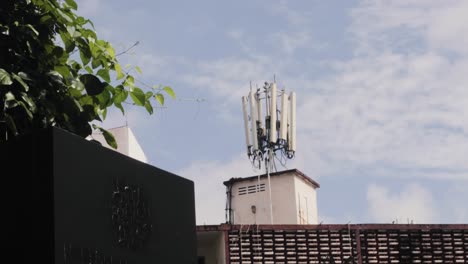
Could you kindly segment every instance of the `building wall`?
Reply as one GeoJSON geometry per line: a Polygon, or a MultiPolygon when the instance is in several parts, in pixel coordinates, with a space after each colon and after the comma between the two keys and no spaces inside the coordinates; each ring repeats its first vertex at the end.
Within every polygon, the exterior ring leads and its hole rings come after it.
{"type": "Polygon", "coordinates": [[[127,133],[127,137],[128,147],[127,147],[129,156],[146,163],[148,163],[147,158],[136,138],[130,128],[128,128],[127,133]]]}
{"type": "Polygon", "coordinates": [[[127,126],[118,127],[107,129],[109,132],[113,134],[118,146],[116,150],[110,147],[106,142],[102,134],[102,133],[95,131],[91,136],[86,139],[90,140],[93,139],[98,141],[105,147],[109,148],[134,159],[138,160],[142,162],[148,163],[147,158],[138,142],[131,129],[127,126]]]}
{"type": "Polygon", "coordinates": [[[298,177],[294,177],[294,181],[296,197],[296,208],[297,224],[318,224],[318,218],[317,197],[315,189],[309,183],[305,182],[302,178],[298,177]]]}
{"type": "Polygon", "coordinates": [[[257,180],[246,181],[233,184],[231,192],[232,198],[231,207],[233,211],[233,222],[237,224],[254,224],[267,223],[267,219],[266,217],[269,213],[269,208],[267,204],[269,198],[268,193],[268,183],[266,179],[261,179],[259,183],[257,180]],[[262,186],[262,191],[251,193],[243,194],[245,195],[240,194],[240,190],[253,186],[259,185],[262,186]],[[252,211],[252,206],[256,207],[256,212],[255,215],[252,211]]]}
{"type": "MultiPolygon", "coordinates": [[[[309,184],[300,179],[293,173],[271,177],[271,182],[273,214],[273,224],[299,224],[299,204],[297,192],[299,192],[302,199],[306,199],[308,204],[309,212],[304,217],[308,219],[310,223],[316,223],[317,215],[316,196],[315,189],[309,184]]],[[[234,224],[271,224],[270,217],[270,203],[268,179],[265,177],[259,181],[255,179],[234,183],[232,190],[232,204],[234,224]],[[260,192],[255,192],[256,185],[260,184],[260,192]],[[239,190],[247,190],[246,194],[241,195],[239,190]],[[256,213],[253,213],[252,206],[256,207],[256,213]],[[251,194],[248,190],[254,190],[251,194]]],[[[301,203],[302,211],[306,211],[305,201],[303,206],[301,203]]]]}
{"type": "Polygon", "coordinates": [[[225,264],[226,260],[225,253],[226,255],[225,249],[224,232],[216,231],[211,232],[198,232],[197,235],[198,236],[197,243],[198,241],[197,248],[197,257],[204,257],[204,264],[225,264]]]}

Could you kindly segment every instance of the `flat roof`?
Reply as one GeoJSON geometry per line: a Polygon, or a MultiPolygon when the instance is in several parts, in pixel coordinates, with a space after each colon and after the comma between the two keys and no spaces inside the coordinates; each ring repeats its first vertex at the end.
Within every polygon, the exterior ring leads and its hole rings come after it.
{"type": "MultiPolygon", "coordinates": [[[[318,183],[309,177],[299,170],[297,169],[289,169],[291,170],[287,170],[276,172],[274,172],[270,173],[270,177],[275,176],[279,176],[291,173],[294,173],[305,181],[309,183],[315,188],[320,188],[320,187],[319,183],[318,183]]],[[[267,177],[267,174],[262,174],[261,176],[257,175],[253,176],[236,178],[232,178],[227,181],[225,181],[222,183],[226,186],[239,182],[258,179],[258,177],[263,178],[267,177]]]]}
{"type": "Polygon", "coordinates": [[[196,225],[196,232],[230,231],[235,231],[240,230],[244,231],[253,230],[284,230],[282,231],[290,230],[294,231],[295,230],[428,230],[426,231],[435,230],[468,230],[468,224],[392,224],[370,223],[365,224],[319,224],[315,225],[293,224],[277,224],[271,225],[265,224],[257,225],[253,224],[239,225],[224,224],[214,225],[196,225]]]}

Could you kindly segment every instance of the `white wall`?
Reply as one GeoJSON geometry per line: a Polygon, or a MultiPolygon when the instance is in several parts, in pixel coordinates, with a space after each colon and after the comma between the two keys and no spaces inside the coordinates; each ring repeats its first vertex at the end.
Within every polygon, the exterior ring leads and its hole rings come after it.
{"type": "Polygon", "coordinates": [[[147,158],[141,147],[133,133],[131,129],[129,127],[128,130],[128,136],[127,134],[128,142],[128,155],[133,158],[141,161],[147,163],[147,158]]]}
{"type": "Polygon", "coordinates": [[[316,191],[310,184],[300,177],[295,177],[294,179],[296,198],[296,208],[297,224],[318,224],[318,217],[317,198],[316,191]]]}
{"type": "Polygon", "coordinates": [[[197,232],[197,256],[205,256],[205,264],[225,264],[225,249],[224,232],[216,231],[208,231],[206,232],[197,232]]]}
{"type": "MultiPolygon", "coordinates": [[[[118,127],[109,129],[106,129],[113,134],[115,138],[118,145],[117,151],[123,154],[135,159],[143,162],[148,163],[147,158],[138,142],[131,129],[127,126],[118,127]]],[[[94,132],[91,136],[86,139],[94,139],[98,141],[104,146],[113,150],[115,150],[108,145],[103,137],[102,133],[98,132],[94,132]]]]}
{"type": "MultiPolygon", "coordinates": [[[[271,176],[273,215],[273,224],[312,224],[317,223],[317,215],[316,192],[310,183],[306,182],[301,178],[292,172],[287,174],[271,176]],[[301,212],[301,220],[298,212],[301,212]]],[[[231,207],[233,211],[233,224],[271,224],[270,217],[270,204],[268,178],[264,177],[258,181],[258,179],[253,179],[235,182],[232,189],[232,198],[231,207]],[[245,188],[258,185],[265,185],[264,191],[239,195],[239,188],[245,188]],[[256,206],[256,213],[252,213],[252,206],[256,206]]]]}

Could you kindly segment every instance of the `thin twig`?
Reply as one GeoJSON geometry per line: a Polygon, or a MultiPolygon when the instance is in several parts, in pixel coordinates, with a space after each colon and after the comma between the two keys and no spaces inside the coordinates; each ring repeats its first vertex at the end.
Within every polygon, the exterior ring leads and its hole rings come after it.
{"type": "Polygon", "coordinates": [[[124,51],[117,54],[116,53],[116,57],[122,55],[126,53],[139,44],[139,41],[136,41],[133,45],[124,51]]]}

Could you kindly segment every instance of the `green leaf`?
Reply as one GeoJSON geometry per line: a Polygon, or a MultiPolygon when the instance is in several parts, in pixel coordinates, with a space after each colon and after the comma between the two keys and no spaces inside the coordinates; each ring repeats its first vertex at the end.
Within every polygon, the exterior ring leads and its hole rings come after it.
{"type": "Polygon", "coordinates": [[[59,65],[54,67],[54,70],[61,74],[64,78],[66,78],[70,77],[70,71],[68,67],[63,65],[59,65]]]}
{"type": "Polygon", "coordinates": [[[77,10],[77,5],[75,1],[71,0],[65,0],[65,1],[68,5],[70,7],[75,10],[77,10]]]}
{"type": "Polygon", "coordinates": [[[70,36],[66,33],[68,32],[62,32],[61,31],[60,36],[65,46],[65,51],[68,53],[72,52],[75,48],[75,42],[71,40],[70,36]]]}
{"type": "Polygon", "coordinates": [[[113,47],[109,44],[106,46],[106,49],[108,53],[111,57],[113,60],[115,57],[115,51],[113,47]]]}
{"type": "Polygon", "coordinates": [[[97,75],[104,79],[105,80],[103,81],[110,82],[110,78],[109,71],[107,69],[101,68],[103,69],[98,70],[97,75]]]}
{"type": "Polygon", "coordinates": [[[50,78],[56,82],[62,82],[63,76],[59,73],[56,71],[50,71],[48,72],[47,73],[47,74],[50,78]]]}
{"type": "Polygon", "coordinates": [[[146,101],[145,105],[144,105],[149,114],[153,114],[153,108],[150,102],[148,101],[146,101]]]}
{"type": "Polygon", "coordinates": [[[58,8],[56,10],[58,14],[68,22],[68,23],[73,24],[73,21],[71,17],[63,12],[58,8]]]}
{"type": "Polygon", "coordinates": [[[26,41],[26,45],[28,49],[29,53],[33,53],[32,50],[31,46],[29,41],[26,41]]]}
{"type": "Polygon", "coordinates": [[[26,104],[22,101],[18,101],[18,104],[22,107],[26,114],[29,120],[32,120],[33,119],[33,115],[31,111],[26,104]]]}
{"type": "Polygon", "coordinates": [[[140,67],[139,66],[135,66],[136,71],[140,74],[142,74],[142,71],[140,67]]]}
{"type": "Polygon", "coordinates": [[[101,60],[99,59],[93,58],[91,65],[93,69],[95,69],[101,65],[101,60]]]}
{"type": "Polygon", "coordinates": [[[122,107],[121,103],[118,103],[114,102],[114,104],[117,108],[121,110],[121,111],[124,116],[125,112],[123,106],[122,107]]]}
{"type": "Polygon", "coordinates": [[[102,132],[105,139],[108,145],[115,149],[119,148],[118,147],[117,143],[114,136],[110,132],[105,129],[94,124],[93,123],[93,128],[98,130],[102,132]]]}
{"type": "Polygon", "coordinates": [[[164,91],[174,99],[176,98],[174,97],[176,97],[174,92],[171,87],[167,86],[166,85],[163,89],[164,91]]]}
{"type": "Polygon", "coordinates": [[[67,32],[71,35],[70,36],[74,37],[75,36],[76,28],[73,26],[67,26],[66,28],[67,32]]]}
{"type": "Polygon", "coordinates": [[[82,64],[79,63],[73,60],[71,60],[70,59],[69,64],[73,70],[77,71],[76,72],[80,71],[83,67],[82,64]]]}
{"type": "Polygon", "coordinates": [[[102,111],[102,115],[103,119],[106,119],[107,113],[107,109],[109,108],[104,108],[102,111]]]}
{"type": "Polygon", "coordinates": [[[149,92],[146,92],[145,97],[147,101],[148,99],[148,102],[150,98],[153,97],[153,93],[151,91],[147,91],[149,92]]]}
{"type": "Polygon", "coordinates": [[[22,97],[23,101],[27,103],[31,111],[32,112],[36,112],[36,105],[33,100],[29,97],[29,95],[23,92],[21,94],[21,99],[22,97]]]}
{"type": "Polygon", "coordinates": [[[89,19],[85,21],[89,24],[90,24],[93,29],[95,29],[94,23],[90,20],[89,19]]]}
{"type": "Polygon", "coordinates": [[[84,119],[89,122],[96,120],[101,121],[102,121],[97,113],[97,109],[94,105],[88,104],[84,104],[86,105],[82,105],[83,109],[83,110],[80,117],[84,119]]]}
{"type": "Polygon", "coordinates": [[[78,80],[74,80],[73,82],[72,80],[72,85],[70,86],[78,91],[80,91],[80,92],[84,90],[85,88],[82,82],[78,80]]]}
{"type": "Polygon", "coordinates": [[[59,47],[60,46],[55,46],[52,51],[52,53],[55,57],[59,58],[63,56],[64,55],[64,51],[63,48],[59,47]]]}
{"type": "Polygon", "coordinates": [[[49,15],[43,15],[45,16],[41,16],[40,21],[41,24],[50,24],[53,20],[51,16],[49,15]]]}
{"type": "Polygon", "coordinates": [[[37,36],[39,36],[39,32],[30,24],[26,24],[25,26],[29,28],[29,30],[30,28],[32,32],[37,36]]]}
{"type": "MultiPolygon", "coordinates": [[[[79,82],[73,81],[71,85],[69,86],[71,87],[68,91],[72,97],[77,98],[81,97],[82,95],[82,93],[77,86],[78,83],[82,83],[78,81],[79,82]]],[[[82,84],[81,85],[82,87],[82,84]]]]}
{"type": "Polygon", "coordinates": [[[10,74],[3,69],[0,68],[0,84],[3,85],[11,85],[13,83],[10,77],[10,74]]]}
{"type": "Polygon", "coordinates": [[[115,63],[114,68],[115,66],[115,70],[117,74],[117,80],[119,80],[123,78],[124,76],[124,75],[122,71],[121,67],[119,63],[115,63]]]}
{"type": "Polygon", "coordinates": [[[101,81],[95,76],[91,74],[85,74],[79,77],[80,80],[84,85],[88,95],[92,95],[91,96],[100,94],[104,89],[105,87],[101,81]]]}
{"type": "Polygon", "coordinates": [[[18,76],[22,78],[24,80],[28,81],[32,81],[31,77],[30,79],[27,73],[23,72],[18,72],[18,76]]]}
{"type": "Polygon", "coordinates": [[[15,135],[18,135],[17,129],[15,124],[14,120],[9,114],[5,113],[5,118],[8,129],[15,135]]]}
{"type": "Polygon", "coordinates": [[[26,92],[29,90],[29,86],[17,75],[13,73],[12,75],[13,79],[19,82],[23,87],[26,92]]]}
{"type": "Polygon", "coordinates": [[[80,98],[79,99],[80,104],[84,107],[86,105],[93,105],[94,103],[93,104],[93,99],[92,97],[88,95],[85,95],[80,98]]]}
{"type": "Polygon", "coordinates": [[[71,97],[65,97],[63,101],[63,104],[65,112],[72,115],[71,117],[74,118],[80,114],[83,110],[82,106],[81,105],[75,98],[71,97]]]}
{"type": "Polygon", "coordinates": [[[83,65],[87,65],[89,62],[91,57],[91,53],[90,53],[89,49],[85,48],[81,48],[83,49],[80,49],[80,57],[82,61],[83,65]]]}
{"type": "Polygon", "coordinates": [[[162,105],[164,105],[164,96],[160,93],[158,93],[154,96],[157,101],[162,105]]]}
{"type": "Polygon", "coordinates": [[[124,82],[124,86],[126,86],[132,88],[134,87],[134,77],[130,75],[128,75],[124,82]]]}
{"type": "Polygon", "coordinates": [[[4,96],[6,102],[12,101],[16,101],[14,94],[10,91],[9,91],[5,94],[5,98],[4,96]]]}
{"type": "Polygon", "coordinates": [[[85,65],[85,69],[89,74],[93,74],[93,70],[90,68],[92,67],[86,66],[85,65]]]}
{"type": "Polygon", "coordinates": [[[113,101],[114,99],[114,104],[120,104],[127,99],[128,95],[128,93],[124,88],[122,85],[118,85],[120,86],[115,87],[113,101]]]}
{"type": "Polygon", "coordinates": [[[120,85],[116,87],[115,86],[114,96],[112,99],[114,100],[114,104],[117,106],[117,104],[120,104],[127,99],[128,95],[128,94],[127,90],[123,89],[123,87],[124,86],[120,85]]]}
{"type": "Polygon", "coordinates": [[[105,139],[107,144],[111,146],[112,148],[117,149],[118,147],[118,145],[114,137],[111,133],[106,130],[101,130],[105,139]]]}
{"type": "Polygon", "coordinates": [[[106,89],[104,89],[101,93],[96,96],[96,97],[99,101],[99,105],[101,109],[104,109],[112,105],[111,95],[109,91],[106,89]]]}
{"type": "Polygon", "coordinates": [[[81,26],[85,24],[86,24],[86,20],[82,17],[78,16],[80,17],[77,17],[75,21],[76,23],[77,24],[81,26]]]}
{"type": "Polygon", "coordinates": [[[136,87],[131,91],[130,90],[130,95],[135,104],[139,106],[144,106],[145,104],[145,96],[144,92],[140,89],[136,87]]]}

